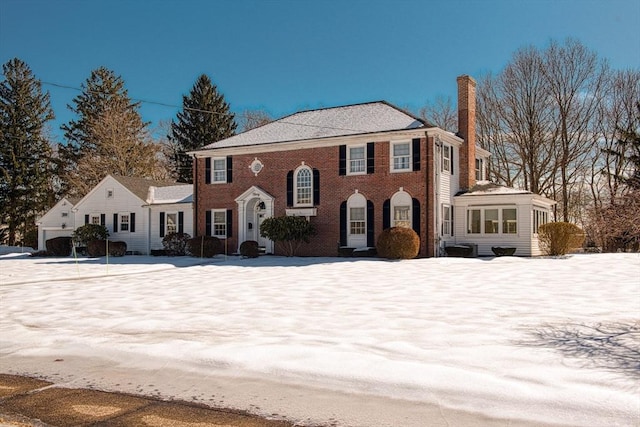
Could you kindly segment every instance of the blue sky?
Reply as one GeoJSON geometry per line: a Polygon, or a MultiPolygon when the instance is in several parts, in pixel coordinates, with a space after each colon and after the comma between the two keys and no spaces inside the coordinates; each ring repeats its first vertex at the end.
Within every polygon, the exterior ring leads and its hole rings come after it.
{"type": "MultiPolygon", "coordinates": [[[[79,88],[94,69],[104,65],[122,77],[132,98],[178,106],[173,108],[144,102],[140,111],[145,121],[172,120],[180,109],[183,94],[187,94],[201,73],[209,75],[235,111],[263,109],[276,118],[299,110],[383,100],[414,111],[440,96],[455,96],[457,75],[466,74],[478,77],[489,72],[499,72],[519,48],[529,45],[544,48],[552,39],[562,42],[568,37],[575,37],[617,69],[640,68],[640,2],[636,0],[458,0],[444,1],[382,0],[263,0],[146,0],[93,0],[0,0],[0,61],[2,65],[15,56],[26,62],[40,81],[79,88]]],[[[54,128],[74,117],[66,107],[79,92],[47,85],[56,117],[54,128]]]]}

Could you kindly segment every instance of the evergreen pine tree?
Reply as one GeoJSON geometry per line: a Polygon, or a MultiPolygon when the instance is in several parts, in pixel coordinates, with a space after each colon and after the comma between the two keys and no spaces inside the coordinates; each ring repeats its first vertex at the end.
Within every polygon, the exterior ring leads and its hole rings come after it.
{"type": "Polygon", "coordinates": [[[150,140],[147,129],[148,123],[143,122],[138,110],[141,103],[130,100],[121,77],[105,67],[101,67],[91,72],[90,76],[82,86],[82,93],[76,97],[68,108],[79,117],[62,126],[67,143],[60,147],[60,152],[63,180],[69,194],[82,195],[96,184],[107,174],[153,178],[157,172],[159,147],[154,145],[150,140]]]}
{"type": "Polygon", "coordinates": [[[52,192],[51,187],[53,167],[51,159],[53,151],[45,134],[45,124],[55,116],[50,106],[49,94],[42,92],[40,81],[36,79],[28,65],[16,57],[2,66],[5,79],[0,84],[0,223],[7,225],[7,245],[16,245],[22,237],[22,243],[30,246],[35,243],[35,219],[50,205],[52,192]]]}
{"type": "Polygon", "coordinates": [[[192,159],[187,152],[234,135],[237,126],[229,105],[208,76],[203,74],[197,80],[188,96],[183,96],[183,110],[177,114],[177,122],[172,122],[169,138],[173,148],[170,157],[170,161],[179,182],[193,183],[192,166],[192,159]]]}

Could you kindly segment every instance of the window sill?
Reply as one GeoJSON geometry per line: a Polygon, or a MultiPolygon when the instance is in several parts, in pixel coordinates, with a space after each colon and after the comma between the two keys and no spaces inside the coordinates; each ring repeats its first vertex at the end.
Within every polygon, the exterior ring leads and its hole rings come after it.
{"type": "Polygon", "coordinates": [[[302,216],[306,217],[317,216],[317,208],[310,207],[308,208],[290,208],[286,209],[286,215],[289,216],[302,216]]]}

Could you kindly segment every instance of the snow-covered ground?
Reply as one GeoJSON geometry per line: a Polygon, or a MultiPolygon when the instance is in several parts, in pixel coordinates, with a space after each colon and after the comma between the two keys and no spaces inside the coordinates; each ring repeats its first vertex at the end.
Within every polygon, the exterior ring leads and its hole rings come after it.
{"type": "MultiPolygon", "coordinates": [[[[447,258],[394,261],[367,259],[261,257],[257,259],[215,257],[210,259],[129,256],[106,259],[32,258],[25,254],[0,254],[0,372],[46,374],[42,366],[30,366],[28,360],[75,360],[79,358],[108,360],[114,375],[117,370],[172,372],[170,383],[220,378],[215,393],[226,394],[221,384],[232,384],[246,395],[242,404],[223,398],[215,401],[266,415],[272,413],[301,419],[293,402],[272,408],[273,401],[248,398],[261,389],[256,384],[267,384],[271,394],[276,386],[306,387],[411,406],[430,405],[492,419],[579,426],[640,426],[640,254],[595,254],[533,259],[512,257],[473,259],[447,258]]],[[[342,425],[375,425],[375,414],[365,421],[335,411],[324,414],[319,408],[305,419],[342,425]]],[[[95,377],[93,386],[113,389],[126,388],[126,381],[95,377]]],[[[147,392],[167,396],[177,395],[153,383],[147,392]]],[[[411,425],[409,415],[403,425],[411,425]]]]}

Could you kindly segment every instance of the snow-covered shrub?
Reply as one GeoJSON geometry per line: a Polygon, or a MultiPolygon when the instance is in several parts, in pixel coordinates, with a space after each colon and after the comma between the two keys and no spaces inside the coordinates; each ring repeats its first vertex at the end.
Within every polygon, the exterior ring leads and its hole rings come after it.
{"type": "Polygon", "coordinates": [[[581,228],[574,224],[563,222],[555,222],[545,224],[539,227],[538,234],[539,244],[542,251],[547,255],[553,256],[564,255],[581,247],[584,241],[585,235],[581,228]]]}
{"type": "Polygon", "coordinates": [[[72,238],[67,236],[63,237],[57,237],[50,239],[46,240],[45,244],[48,255],[53,256],[58,256],[63,257],[70,256],[72,252],[72,238]]]}
{"type": "Polygon", "coordinates": [[[186,253],[192,256],[210,258],[223,252],[223,246],[221,241],[217,237],[209,236],[198,236],[188,240],[186,247],[186,253]]]}
{"type": "MultiPolygon", "coordinates": [[[[87,245],[87,252],[90,257],[101,257],[106,255],[107,245],[107,240],[91,240],[87,245]]],[[[126,252],[127,247],[126,242],[122,241],[108,241],[109,256],[124,256],[126,252]]]]}
{"type": "Polygon", "coordinates": [[[257,258],[259,255],[259,246],[258,242],[252,240],[248,240],[243,242],[240,246],[239,250],[241,255],[246,258],[257,258]]]}
{"type": "Polygon", "coordinates": [[[383,231],[379,236],[377,240],[377,252],[380,257],[391,259],[410,259],[414,258],[418,255],[420,247],[420,241],[419,237],[415,231],[409,228],[403,227],[392,227],[383,231]]]}
{"type": "Polygon", "coordinates": [[[173,256],[184,256],[186,253],[186,247],[187,243],[191,237],[188,233],[169,233],[163,238],[162,242],[166,255],[173,256]]]}

